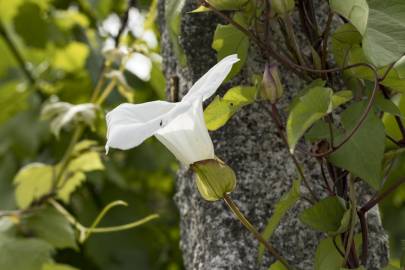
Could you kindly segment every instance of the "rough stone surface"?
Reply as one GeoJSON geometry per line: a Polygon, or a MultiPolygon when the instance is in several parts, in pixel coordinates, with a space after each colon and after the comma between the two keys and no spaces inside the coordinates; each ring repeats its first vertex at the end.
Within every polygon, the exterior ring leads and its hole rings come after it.
{"type": "MultiPolygon", "coordinates": [[[[295,169],[285,147],[277,136],[275,127],[266,111],[258,103],[243,109],[224,127],[212,134],[217,156],[222,159],[235,170],[238,177],[238,185],[232,197],[251,221],[262,231],[273,211],[273,206],[290,187],[293,180],[297,177],[295,169]]],[[[267,269],[273,260],[270,256],[266,256],[262,264],[258,263],[257,256],[258,244],[228,210],[223,202],[208,203],[201,199],[197,191],[191,172],[183,169],[179,174],[175,199],[179,209],[181,218],[181,244],[186,269],[200,270],[211,269],[233,269],[238,270],[267,269]]],[[[159,0],[160,25],[162,29],[164,69],[167,79],[177,75],[180,80],[180,94],[183,95],[200,76],[216,63],[215,53],[211,48],[213,33],[219,20],[215,15],[210,13],[196,14],[185,13],[196,7],[196,0],[187,0],[183,9],[180,42],[187,57],[187,66],[181,67],[178,63],[169,42],[164,20],[164,0],[159,0]]],[[[309,205],[301,199],[294,208],[290,210],[272,236],[271,242],[297,269],[308,270],[313,269],[314,254],[319,240],[325,236],[309,229],[300,223],[297,217],[301,210],[309,205]]],[[[370,256],[368,269],[377,270],[386,264],[388,259],[387,236],[383,231],[377,208],[369,214],[370,234],[370,256]]],[[[247,66],[239,77],[230,82],[234,84],[243,82],[252,73],[262,70],[263,60],[252,50],[249,56],[247,66]]],[[[282,73],[288,94],[281,103],[285,106],[295,92],[303,85],[301,81],[284,69],[282,73]]],[[[300,157],[305,166],[305,174],[314,182],[320,181],[316,164],[305,157],[300,157]]],[[[366,200],[370,192],[364,191],[361,200],[366,200]]],[[[220,89],[219,93],[230,87],[229,82],[220,89]]]]}

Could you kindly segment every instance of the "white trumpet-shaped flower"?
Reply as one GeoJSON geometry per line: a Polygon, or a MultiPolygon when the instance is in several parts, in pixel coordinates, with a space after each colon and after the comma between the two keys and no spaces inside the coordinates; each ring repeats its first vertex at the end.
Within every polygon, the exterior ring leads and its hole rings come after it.
{"type": "Polygon", "coordinates": [[[108,152],[109,147],[125,150],[138,146],[146,139],[153,135],[169,149],[182,164],[189,165],[201,160],[214,159],[215,155],[213,145],[204,121],[202,102],[212,96],[227,76],[232,68],[233,64],[240,60],[234,55],[230,55],[222,60],[208,71],[205,75],[198,80],[180,102],[174,103],[163,101],[154,101],[141,104],[122,104],[107,114],[107,138],[106,149],[108,152]]]}

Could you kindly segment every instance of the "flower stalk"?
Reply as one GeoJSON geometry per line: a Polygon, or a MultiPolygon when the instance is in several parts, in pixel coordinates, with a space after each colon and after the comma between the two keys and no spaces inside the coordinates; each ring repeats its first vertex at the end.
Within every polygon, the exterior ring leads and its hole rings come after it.
{"type": "Polygon", "coordinates": [[[267,242],[259,232],[244,215],[240,210],[238,207],[228,194],[224,194],[223,199],[229,208],[234,214],[246,229],[253,234],[253,235],[259,242],[263,244],[269,253],[273,256],[289,270],[293,270],[295,269],[291,266],[289,264],[286,260],[271,244],[267,242]]]}

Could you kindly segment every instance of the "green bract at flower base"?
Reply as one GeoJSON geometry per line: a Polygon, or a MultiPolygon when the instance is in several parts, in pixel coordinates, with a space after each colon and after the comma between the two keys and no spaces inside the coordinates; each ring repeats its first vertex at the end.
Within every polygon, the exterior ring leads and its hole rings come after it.
{"type": "Polygon", "coordinates": [[[211,159],[207,160],[199,161],[190,166],[195,173],[195,177],[198,190],[201,195],[205,200],[210,201],[216,201],[224,198],[224,195],[231,192],[235,189],[236,183],[236,177],[234,171],[227,165],[222,161],[218,159],[211,159]]]}

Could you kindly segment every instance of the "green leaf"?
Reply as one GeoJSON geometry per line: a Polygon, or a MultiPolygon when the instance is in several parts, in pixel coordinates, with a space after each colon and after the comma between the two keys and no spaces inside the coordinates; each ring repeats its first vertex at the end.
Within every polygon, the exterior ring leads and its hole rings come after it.
{"type": "Polygon", "coordinates": [[[233,102],[236,106],[244,106],[250,104],[254,102],[256,98],[257,89],[256,87],[248,86],[235,86],[228,90],[225,94],[223,98],[226,100],[233,102]]]}
{"type": "Polygon", "coordinates": [[[58,198],[62,200],[66,203],[68,203],[70,199],[71,194],[79,187],[80,187],[82,183],[86,180],[86,175],[82,172],[76,172],[74,173],[69,173],[67,177],[65,179],[63,186],[59,187],[57,194],[58,198]]]}
{"type": "Polygon", "coordinates": [[[14,17],[18,12],[18,9],[20,5],[24,3],[24,0],[15,0],[13,1],[0,1],[0,17],[2,18],[2,22],[5,24],[9,23],[14,17]]]}
{"type": "MultiPolygon", "coordinates": [[[[290,190],[278,201],[274,207],[274,212],[268,221],[263,233],[263,237],[267,240],[271,237],[275,229],[276,229],[284,215],[286,214],[288,210],[294,206],[300,196],[300,180],[294,181],[290,190]]],[[[259,250],[259,260],[261,260],[264,253],[264,246],[260,243],[259,250]]]]}
{"type": "MultiPolygon", "coordinates": [[[[80,154],[70,162],[65,173],[60,182],[58,188],[58,197],[65,202],[68,203],[71,195],[86,179],[86,175],[83,173],[99,170],[104,170],[104,166],[101,160],[99,153],[92,151],[88,151],[80,154]]],[[[78,144],[74,148],[73,152],[80,150],[82,150],[86,147],[90,147],[93,145],[93,141],[83,141],[78,144]]]]}
{"type": "Polygon", "coordinates": [[[342,221],[344,217],[347,210],[345,208],[342,202],[339,198],[335,196],[331,196],[321,200],[309,208],[304,210],[300,215],[299,218],[303,223],[307,225],[313,229],[330,234],[334,234],[340,230],[342,226],[342,221]]]}
{"type": "Polygon", "coordinates": [[[330,6],[332,10],[338,13],[351,21],[352,24],[357,28],[360,33],[364,34],[366,30],[368,19],[369,12],[369,8],[366,0],[330,0],[330,6]]]}
{"type": "Polygon", "coordinates": [[[183,49],[180,45],[179,38],[181,34],[181,26],[182,10],[185,4],[185,0],[169,0],[165,2],[165,19],[170,40],[171,43],[176,56],[181,65],[186,65],[186,57],[184,53],[183,49]]]}
{"type": "Polygon", "coordinates": [[[72,248],[77,249],[77,246],[75,238],[75,233],[69,222],[58,212],[53,208],[48,207],[48,208],[43,209],[31,216],[26,220],[28,226],[33,232],[35,236],[40,238],[46,241],[50,244],[56,248],[72,248]]]}
{"type": "Polygon", "coordinates": [[[42,266],[43,264],[51,261],[51,253],[53,250],[52,246],[46,242],[42,240],[32,238],[28,239],[12,237],[4,234],[0,234],[0,269],[9,270],[7,269],[20,270],[42,270],[42,266]]]}
{"type": "Polygon", "coordinates": [[[390,100],[385,98],[381,93],[378,93],[376,97],[375,104],[381,111],[386,112],[392,115],[397,116],[403,117],[401,112],[400,110],[396,104],[390,100]]]}
{"type": "MultiPolygon", "coordinates": [[[[0,39],[0,54],[3,55],[2,60],[1,62],[0,60],[0,76],[2,77],[6,76],[9,70],[16,67],[17,63],[16,60],[13,55],[12,55],[8,46],[4,39],[0,39]]],[[[1,3],[4,3],[4,1],[0,1],[0,11],[1,9],[1,3]]],[[[3,18],[1,15],[1,10],[0,12],[0,16],[3,20],[3,18]]]]}
{"type": "MultiPolygon", "coordinates": [[[[317,87],[310,89],[302,96],[299,99],[291,110],[287,122],[287,137],[289,146],[292,153],[298,141],[311,126],[313,124],[320,119],[329,113],[333,108],[332,99],[333,93],[332,89],[323,87],[317,87]]],[[[337,97],[335,99],[338,104],[339,99],[341,98],[337,97]]]]}
{"type": "Polygon", "coordinates": [[[29,206],[33,201],[50,192],[52,187],[52,183],[54,171],[52,166],[40,163],[33,163],[22,168],[15,177],[14,182],[17,187],[15,193],[17,204],[20,208],[25,208],[29,206]]]}
{"type": "Polygon", "coordinates": [[[403,56],[396,62],[394,66],[394,70],[395,70],[397,74],[400,79],[405,79],[405,56],[403,56]]]}
{"type": "Polygon", "coordinates": [[[392,265],[389,265],[384,268],[381,270],[401,270],[401,268],[396,267],[392,265]]]}
{"type": "Polygon", "coordinates": [[[242,107],[246,105],[250,104],[255,101],[256,91],[257,91],[255,87],[245,86],[236,86],[227,91],[223,98],[216,96],[215,98],[204,111],[204,116],[206,125],[209,130],[216,130],[226,124],[227,121],[242,107]]]}
{"type": "MultiPolygon", "coordinates": [[[[217,51],[217,60],[219,61],[228,56],[232,54],[237,54],[240,60],[240,61],[233,65],[233,67],[230,73],[227,78],[231,78],[237,74],[241,69],[244,65],[246,61],[250,43],[249,42],[249,38],[243,33],[231,24],[225,25],[219,24],[216,29],[212,45],[212,48],[217,51]]],[[[243,15],[235,16],[234,19],[243,26],[247,25],[243,15]]]]}
{"type": "MultiPolygon", "coordinates": [[[[383,123],[385,127],[385,130],[387,134],[388,135],[396,140],[400,140],[402,139],[402,135],[395,118],[392,114],[385,113],[382,118],[383,123]]],[[[391,98],[391,100],[399,109],[402,115],[405,115],[405,98],[403,94],[397,94],[391,98]]],[[[388,139],[386,142],[387,148],[397,148],[397,146],[390,141],[388,139]]]]}
{"type": "Polygon", "coordinates": [[[48,263],[43,265],[42,270],[78,270],[78,269],[69,265],[62,264],[48,263]]]}
{"type": "MultiPolygon", "coordinates": [[[[208,3],[214,7],[219,10],[239,10],[243,9],[244,6],[249,3],[249,0],[207,0],[208,3]]],[[[202,5],[203,6],[200,6],[196,9],[192,11],[194,13],[210,11],[210,9],[202,5]]]]}
{"type": "Polygon", "coordinates": [[[96,170],[102,170],[104,169],[104,165],[101,161],[99,153],[93,151],[89,151],[80,155],[69,163],[68,170],[68,171],[73,172],[81,171],[82,172],[88,172],[96,170]]]}
{"type": "Polygon", "coordinates": [[[90,150],[91,148],[96,146],[98,145],[97,141],[91,140],[82,140],[74,146],[74,148],[72,152],[72,156],[76,156],[82,153],[83,152],[90,150]]]}
{"type": "Polygon", "coordinates": [[[363,38],[363,49],[368,59],[374,64],[379,67],[387,65],[398,60],[402,56],[405,51],[405,2],[401,0],[387,0],[383,1],[377,0],[369,0],[368,2],[370,7],[369,18],[366,31],[363,38]]]}
{"type": "MultiPolygon", "coordinates": [[[[314,266],[315,270],[341,270],[343,262],[343,258],[340,254],[336,249],[334,244],[332,238],[328,238],[321,240],[317,248],[315,256],[315,264],[314,266]]],[[[357,234],[354,238],[355,246],[356,244],[356,249],[358,253],[360,252],[361,242],[361,235],[357,234]]],[[[342,244],[340,238],[341,237],[336,237],[336,243],[340,250],[343,250],[342,244]]]]}
{"type": "Polygon", "coordinates": [[[352,91],[348,90],[341,90],[343,91],[336,92],[332,97],[332,104],[333,108],[336,108],[348,102],[353,99],[353,95],[352,91]]]}
{"type": "Polygon", "coordinates": [[[331,270],[340,270],[343,260],[342,256],[339,254],[334,245],[333,242],[332,238],[327,238],[322,240],[321,240],[317,248],[315,256],[315,270],[322,270],[326,269],[331,270]]]}
{"type": "Polygon", "coordinates": [[[215,98],[204,111],[204,117],[207,128],[212,131],[218,129],[227,123],[228,120],[236,113],[239,108],[231,101],[225,100],[218,96],[215,97],[215,98]]]}
{"type": "MultiPolygon", "coordinates": [[[[359,63],[369,63],[371,62],[367,59],[361,46],[362,41],[362,37],[358,31],[350,24],[345,24],[338,28],[332,37],[332,51],[337,64],[342,67],[359,63]]],[[[390,88],[395,91],[401,92],[405,92],[405,85],[403,76],[404,70],[402,61],[399,61],[380,84],[390,88]]],[[[358,66],[358,67],[349,69],[344,71],[344,74],[355,78],[368,80],[369,81],[374,81],[374,75],[370,68],[363,66],[358,66]]],[[[383,76],[386,72],[388,65],[378,69],[379,76],[383,76]]]]}
{"type": "Polygon", "coordinates": [[[279,261],[277,261],[271,265],[269,269],[270,270],[289,270],[279,261]]]}
{"type": "MultiPolygon", "coordinates": [[[[381,180],[381,170],[384,153],[384,148],[385,136],[384,127],[380,119],[376,116],[374,112],[370,111],[366,119],[351,139],[335,152],[328,157],[329,161],[336,166],[348,170],[356,176],[361,178],[368,183],[377,190],[380,186],[381,180]]],[[[346,131],[349,132],[354,128],[365,109],[366,105],[364,102],[359,102],[352,105],[342,113],[342,123],[346,131]]],[[[343,134],[337,137],[336,141],[339,142],[347,135],[343,134]]]]}
{"type": "Polygon", "coordinates": [[[70,42],[66,47],[56,50],[52,59],[52,66],[56,69],[60,69],[66,72],[70,72],[72,73],[80,69],[84,68],[86,62],[89,55],[89,48],[85,44],[78,42],[70,42]]]}
{"type": "Polygon", "coordinates": [[[45,20],[45,16],[41,9],[37,4],[31,2],[27,2],[19,7],[18,13],[14,19],[14,26],[16,31],[24,41],[25,45],[34,47],[36,48],[45,49],[48,38],[48,23],[50,23],[45,20]]]}
{"type": "Polygon", "coordinates": [[[402,56],[405,51],[405,2],[401,0],[388,0],[384,1],[376,0],[369,0],[368,3],[364,0],[330,0],[332,9],[339,13],[351,21],[363,37],[362,43],[364,53],[368,60],[378,67],[382,67],[398,60],[402,56]]]}
{"type": "Polygon", "coordinates": [[[69,30],[75,26],[76,25],[86,28],[89,26],[89,21],[87,17],[83,14],[76,10],[59,10],[55,13],[54,18],[55,16],[55,22],[60,29],[65,30],[69,30]]]}
{"type": "Polygon", "coordinates": [[[28,98],[30,94],[29,90],[23,85],[17,82],[13,81],[0,85],[0,108],[2,108],[0,114],[0,124],[5,122],[17,113],[24,110],[28,108],[28,98]]]}
{"type": "Polygon", "coordinates": [[[290,112],[295,106],[295,105],[299,103],[301,98],[302,97],[309,92],[312,88],[321,87],[325,87],[326,83],[327,82],[321,79],[317,79],[306,85],[304,89],[300,90],[293,98],[288,106],[288,112],[290,112]]]}
{"type": "Polygon", "coordinates": [[[328,123],[322,120],[319,120],[307,131],[304,138],[310,142],[315,142],[319,140],[329,139],[330,137],[330,132],[328,123]]]}

